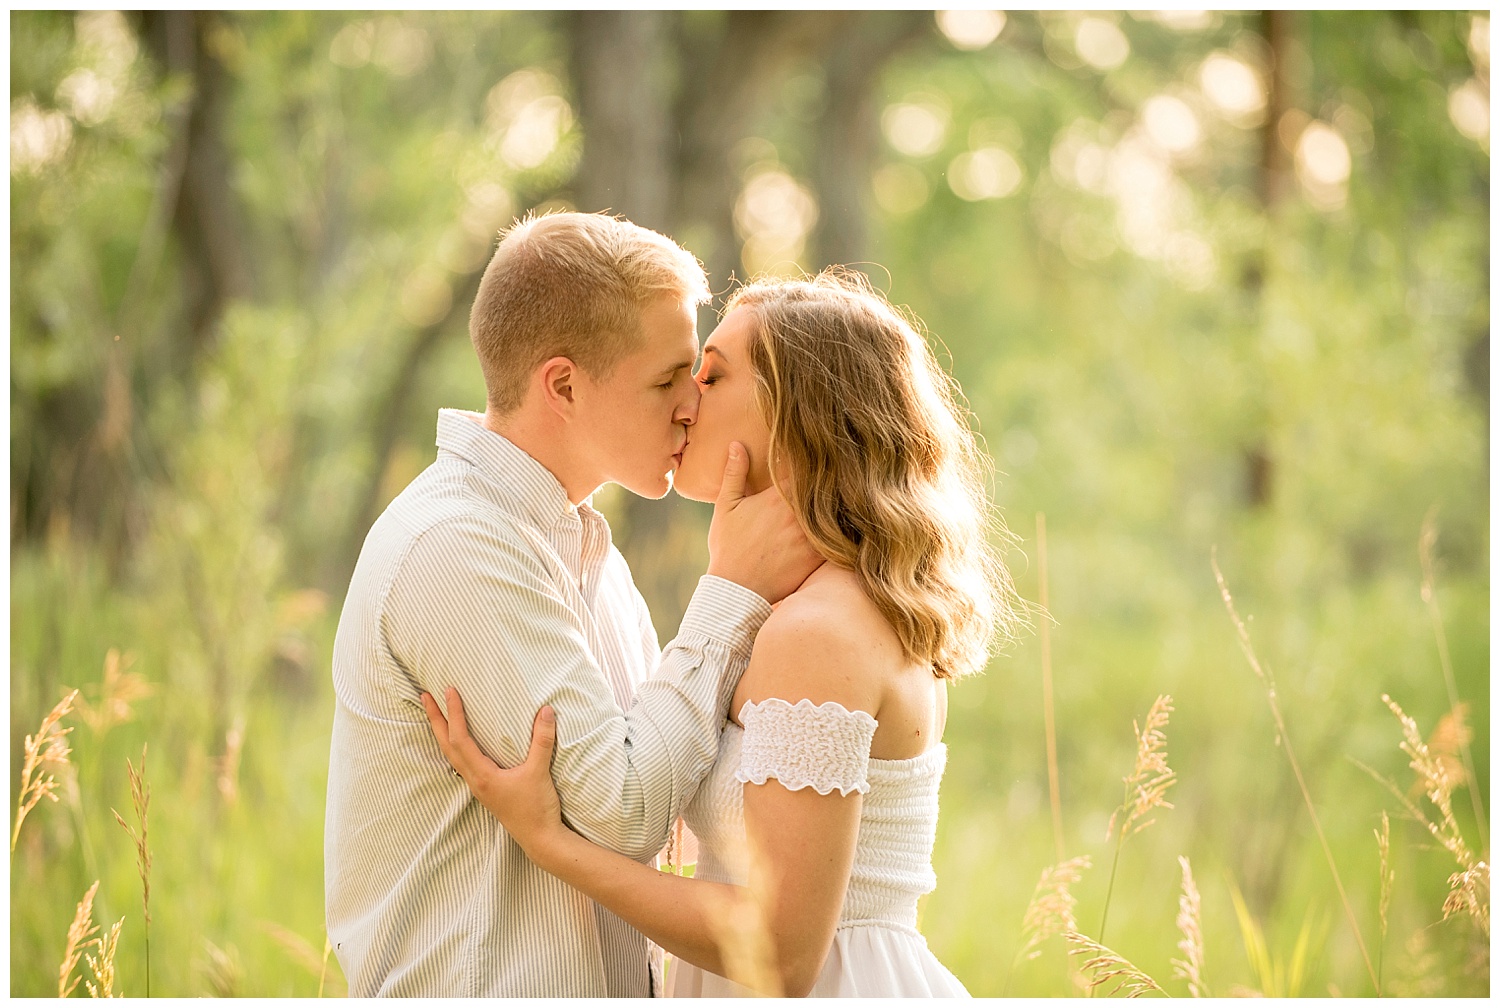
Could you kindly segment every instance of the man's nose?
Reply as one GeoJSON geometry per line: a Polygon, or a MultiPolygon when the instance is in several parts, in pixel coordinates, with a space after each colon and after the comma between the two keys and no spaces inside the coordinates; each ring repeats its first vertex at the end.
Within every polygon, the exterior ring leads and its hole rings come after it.
{"type": "Polygon", "coordinates": [[[695,424],[701,397],[701,393],[695,381],[689,383],[687,394],[674,413],[674,422],[690,425],[695,424]]]}

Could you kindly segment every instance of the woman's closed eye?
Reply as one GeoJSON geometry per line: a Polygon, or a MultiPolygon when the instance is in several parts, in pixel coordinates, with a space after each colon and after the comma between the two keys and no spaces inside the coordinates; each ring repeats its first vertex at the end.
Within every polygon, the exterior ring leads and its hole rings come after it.
{"type": "Polygon", "coordinates": [[[718,381],[720,376],[716,374],[700,376],[696,379],[700,385],[704,387],[709,387],[713,385],[718,381]]]}

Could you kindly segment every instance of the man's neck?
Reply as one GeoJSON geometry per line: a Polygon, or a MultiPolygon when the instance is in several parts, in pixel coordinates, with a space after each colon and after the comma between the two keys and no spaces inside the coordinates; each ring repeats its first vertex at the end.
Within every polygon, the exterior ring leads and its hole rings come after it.
{"type": "Polygon", "coordinates": [[[483,420],[484,427],[505,438],[545,468],[559,481],[572,505],[577,505],[594,493],[603,482],[590,471],[591,467],[575,456],[564,430],[557,423],[533,416],[524,406],[508,414],[499,414],[491,407],[487,407],[483,420]]]}

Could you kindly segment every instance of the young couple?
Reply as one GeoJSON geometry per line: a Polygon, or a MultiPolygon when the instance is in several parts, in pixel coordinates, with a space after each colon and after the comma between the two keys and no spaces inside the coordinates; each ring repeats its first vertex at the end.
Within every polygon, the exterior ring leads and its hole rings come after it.
{"type": "Polygon", "coordinates": [[[336,695],[325,840],[328,931],[354,995],[722,996],[751,992],[824,996],[966,996],[916,931],[917,898],[931,889],[947,680],[977,671],[1015,613],[1011,583],[986,540],[990,518],[977,445],[924,338],[867,284],[842,276],[741,287],[699,355],[694,312],[710,295],[697,259],[663,236],[607,215],[561,213],[521,222],[501,240],[474,302],[469,329],[488,387],[486,413],[439,412],[436,461],[393,501],[366,538],[340,620],[332,665],[336,695]],[[608,481],[653,499],[669,490],[714,504],[708,564],[674,640],[660,652],[650,616],[589,495],[608,481]],[[660,872],[654,862],[682,816],[701,848],[693,878],[660,872]],[[675,956],[664,990],[661,949],[675,956]]]}

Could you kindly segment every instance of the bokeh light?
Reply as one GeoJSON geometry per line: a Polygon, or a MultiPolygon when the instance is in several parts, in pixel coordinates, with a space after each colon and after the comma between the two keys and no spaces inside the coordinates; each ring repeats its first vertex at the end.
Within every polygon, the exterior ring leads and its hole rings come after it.
{"type": "Polygon", "coordinates": [[[335,64],[352,69],[372,64],[398,78],[410,77],[426,66],[432,55],[432,44],[427,32],[394,15],[387,15],[378,19],[354,21],[345,26],[335,35],[330,44],[329,57],[335,64]]]}
{"type": "Polygon", "coordinates": [[[488,241],[494,238],[498,230],[512,219],[515,211],[514,201],[508,189],[495,181],[483,181],[465,188],[465,203],[460,220],[463,229],[472,236],[488,241]]]}
{"type": "Polygon", "coordinates": [[[1467,44],[1471,58],[1476,68],[1487,72],[1490,59],[1490,17],[1483,15],[1477,15],[1472,18],[1467,39],[1467,44]]]}
{"type": "Polygon", "coordinates": [[[1112,70],[1125,62],[1130,52],[1130,45],[1123,31],[1113,22],[1100,17],[1089,16],[1080,19],[1075,30],[1074,44],[1078,55],[1091,66],[1102,71],[1112,70]]]}
{"type": "Polygon", "coordinates": [[[1456,128],[1466,136],[1478,143],[1487,150],[1490,126],[1490,113],[1488,88],[1477,80],[1472,78],[1450,92],[1448,103],[1448,113],[1456,128]]]}
{"type": "Polygon", "coordinates": [[[1199,84],[1204,95],[1214,107],[1233,121],[1248,125],[1258,121],[1266,105],[1266,94],[1260,77],[1252,67],[1234,56],[1223,52],[1215,52],[1204,61],[1199,70],[1199,84]]]}
{"type": "Polygon", "coordinates": [[[1320,209],[1333,210],[1342,207],[1347,199],[1347,185],[1352,169],[1352,158],[1347,144],[1341,135],[1329,124],[1313,120],[1302,130],[1296,143],[1295,154],[1296,173],[1310,201],[1320,209]]]}
{"type": "Polygon", "coordinates": [[[947,110],[931,102],[905,102],[889,106],[882,115],[881,124],[888,143],[897,151],[908,156],[920,158],[932,156],[941,149],[946,139],[949,120],[947,110]]]}
{"type": "Polygon", "coordinates": [[[953,46],[962,50],[977,50],[986,47],[998,37],[1003,30],[1007,20],[1004,12],[996,10],[940,10],[935,12],[936,21],[940,30],[953,46]]]}
{"type": "Polygon", "coordinates": [[[119,93],[118,87],[111,81],[91,68],[80,68],[69,75],[58,85],[57,92],[59,103],[67,107],[71,115],[82,125],[91,126],[100,124],[107,118],[119,93]]]}
{"type": "Polygon", "coordinates": [[[41,110],[31,100],[24,99],[12,106],[10,139],[11,173],[35,173],[61,158],[72,141],[72,123],[68,116],[56,110],[41,110]]]}
{"type": "Polygon", "coordinates": [[[811,191],[782,168],[776,166],[753,173],[748,179],[735,204],[734,217],[736,231],[744,242],[742,256],[745,267],[752,275],[767,272],[794,272],[803,253],[806,238],[818,220],[818,205],[811,191]]]}
{"type": "Polygon", "coordinates": [[[1207,10],[1168,10],[1151,11],[1147,16],[1168,28],[1184,32],[1201,31],[1212,27],[1216,21],[1215,12],[1207,10]]]}
{"type": "Polygon", "coordinates": [[[973,201],[1002,198],[1011,194],[1020,186],[1024,172],[1012,153],[998,147],[986,147],[960,154],[951,161],[948,170],[948,182],[954,193],[966,201],[973,201]]]}
{"type": "Polygon", "coordinates": [[[491,145],[508,166],[518,170],[533,169],[543,164],[556,148],[564,134],[571,128],[573,119],[571,107],[559,93],[561,88],[556,79],[543,72],[529,69],[512,73],[492,88],[487,98],[487,124],[492,131],[491,145]]]}
{"type": "Polygon", "coordinates": [[[1189,106],[1178,98],[1168,95],[1157,95],[1148,100],[1142,108],[1142,120],[1149,137],[1165,150],[1175,154],[1183,154],[1195,149],[1201,138],[1201,131],[1197,117],[1189,106]]]}

